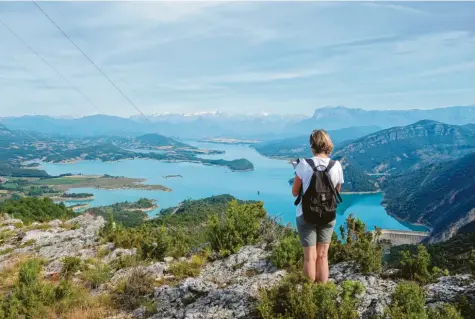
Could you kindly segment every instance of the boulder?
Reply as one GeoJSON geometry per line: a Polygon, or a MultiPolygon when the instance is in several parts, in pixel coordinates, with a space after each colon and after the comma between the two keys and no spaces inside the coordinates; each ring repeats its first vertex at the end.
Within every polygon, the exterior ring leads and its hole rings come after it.
{"type": "Polygon", "coordinates": [[[55,220],[53,220],[48,223],[48,225],[49,225],[53,227],[59,227],[64,223],[61,220],[57,219],[55,220]]]}
{"type": "Polygon", "coordinates": [[[458,297],[462,295],[475,302],[475,278],[470,275],[466,274],[464,275],[446,276],[439,278],[437,282],[424,286],[427,294],[426,301],[429,304],[439,302],[453,302],[457,301],[458,297]]]}
{"type": "Polygon", "coordinates": [[[155,319],[176,318],[194,319],[203,318],[248,318],[253,310],[261,288],[268,288],[278,283],[285,276],[286,272],[276,270],[267,260],[269,253],[259,246],[248,246],[241,249],[238,253],[223,260],[216,261],[205,266],[198,278],[187,278],[178,285],[173,287],[167,286],[158,287],[155,291],[155,301],[159,307],[158,313],[151,317],[155,319]]]}
{"type": "Polygon", "coordinates": [[[132,256],[137,254],[137,250],[136,248],[130,249],[126,249],[118,248],[114,250],[111,253],[104,257],[104,262],[110,263],[110,262],[123,256],[132,256]]]}

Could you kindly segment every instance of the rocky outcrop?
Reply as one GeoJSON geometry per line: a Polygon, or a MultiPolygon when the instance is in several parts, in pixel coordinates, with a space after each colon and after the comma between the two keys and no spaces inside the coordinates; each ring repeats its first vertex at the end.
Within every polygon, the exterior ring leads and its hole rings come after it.
{"type": "Polygon", "coordinates": [[[394,291],[397,283],[391,280],[386,280],[376,275],[364,275],[355,271],[354,265],[350,263],[340,263],[330,267],[330,280],[338,284],[346,280],[360,281],[365,289],[364,293],[360,297],[360,306],[358,312],[362,318],[371,318],[377,315],[383,315],[385,307],[391,302],[391,295],[394,291]]]}
{"type": "MultiPolygon", "coordinates": [[[[180,280],[173,279],[170,269],[175,261],[167,258],[168,262],[155,262],[118,270],[107,283],[90,292],[96,294],[108,291],[112,292],[136,271],[147,274],[155,280],[156,288],[148,288],[147,297],[157,308],[157,312],[152,315],[143,307],[122,314],[113,318],[146,317],[153,319],[204,319],[251,318],[255,313],[255,307],[261,289],[267,289],[279,284],[286,275],[286,271],[276,269],[268,259],[270,252],[264,245],[244,246],[239,252],[224,259],[208,262],[197,277],[180,280]],[[173,284],[162,284],[173,281],[173,284]]],[[[3,230],[4,241],[0,248],[4,253],[0,255],[0,271],[22,253],[41,257],[46,260],[43,270],[45,276],[50,276],[60,273],[63,266],[62,258],[66,256],[75,256],[85,259],[91,257],[100,258],[103,263],[111,263],[123,256],[132,256],[138,252],[134,249],[120,249],[109,243],[101,245],[98,232],[105,225],[102,218],[85,214],[66,222],[54,221],[47,226],[37,225],[13,229],[9,227],[3,230]]],[[[382,315],[389,302],[398,282],[387,278],[394,278],[388,273],[382,275],[360,274],[352,263],[339,263],[330,267],[330,280],[338,285],[347,280],[359,281],[366,290],[359,296],[360,302],[358,310],[360,318],[367,319],[382,315]]],[[[475,302],[475,281],[470,275],[443,276],[436,282],[425,286],[427,306],[448,302],[454,302],[461,294],[475,302]]],[[[178,262],[185,260],[179,257],[178,262]]]]}
{"type": "Polygon", "coordinates": [[[261,288],[268,288],[278,283],[286,275],[285,271],[275,269],[267,260],[269,253],[263,247],[255,246],[248,246],[243,248],[236,254],[225,259],[208,264],[197,278],[188,278],[175,287],[166,285],[155,289],[155,298],[158,308],[158,313],[150,318],[159,319],[186,318],[190,319],[207,318],[248,318],[254,307],[255,302],[261,288]]]}
{"type": "MultiPolygon", "coordinates": [[[[12,248],[12,253],[1,256],[0,265],[2,260],[6,260],[12,256],[24,254],[44,258],[46,261],[45,269],[46,273],[53,273],[59,271],[62,263],[59,261],[66,256],[76,256],[84,259],[96,257],[98,242],[98,232],[104,226],[105,222],[102,217],[96,217],[88,214],[84,214],[65,222],[55,221],[49,223],[49,227],[44,227],[32,226],[28,228],[19,229],[12,238],[8,244],[0,247],[0,251],[6,248],[12,248]]],[[[12,219],[7,220],[9,223],[12,219]]]]}
{"type": "Polygon", "coordinates": [[[475,302],[475,279],[469,275],[461,275],[449,276],[441,277],[436,283],[430,284],[425,287],[427,294],[427,300],[426,298],[428,304],[434,303],[445,302],[456,302],[458,297],[462,295],[475,302]]]}

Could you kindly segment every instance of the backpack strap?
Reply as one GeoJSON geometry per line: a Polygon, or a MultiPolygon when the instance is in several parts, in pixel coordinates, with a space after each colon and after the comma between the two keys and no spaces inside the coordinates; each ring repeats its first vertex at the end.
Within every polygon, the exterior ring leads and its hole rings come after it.
{"type": "MultiPolygon", "coordinates": [[[[303,183],[300,188],[299,194],[294,202],[295,207],[296,206],[299,205],[302,199],[303,193],[303,183]]],[[[316,168],[314,161],[311,159],[304,159],[307,164],[311,167],[314,172],[316,168]]],[[[298,158],[297,163],[301,162],[300,161],[298,158]]]]}
{"type": "Polygon", "coordinates": [[[311,159],[305,159],[305,160],[307,163],[312,169],[313,170],[315,171],[316,167],[314,161],[311,159]]]}
{"type": "Polygon", "coordinates": [[[324,172],[326,177],[327,177],[327,181],[329,184],[338,204],[342,202],[343,201],[339,192],[334,186],[331,180],[331,178],[329,174],[330,171],[334,166],[336,162],[335,160],[330,160],[324,172]]]}

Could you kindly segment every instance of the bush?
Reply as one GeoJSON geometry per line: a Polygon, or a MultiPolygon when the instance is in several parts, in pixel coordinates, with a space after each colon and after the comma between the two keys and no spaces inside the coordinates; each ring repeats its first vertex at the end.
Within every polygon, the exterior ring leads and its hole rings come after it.
{"type": "Polygon", "coordinates": [[[220,253],[223,257],[237,252],[243,246],[257,243],[261,238],[261,226],[263,221],[267,215],[262,203],[239,204],[235,199],[229,203],[226,213],[220,216],[216,214],[209,217],[207,227],[207,238],[213,250],[220,253]]]}
{"type": "Polygon", "coordinates": [[[468,298],[467,297],[462,295],[463,296],[460,296],[457,303],[457,307],[460,311],[463,318],[468,319],[475,319],[475,304],[474,302],[470,302],[468,298]]]}
{"type": "Polygon", "coordinates": [[[447,304],[443,304],[445,305],[437,305],[439,306],[432,308],[430,306],[427,310],[427,314],[428,318],[433,319],[463,319],[463,318],[460,313],[455,306],[447,304]]]}
{"type": "Polygon", "coordinates": [[[137,228],[127,228],[120,225],[116,225],[113,221],[109,221],[107,225],[103,229],[101,233],[104,240],[115,243],[117,247],[126,248],[126,249],[137,248],[139,254],[142,259],[163,259],[170,246],[170,239],[165,228],[148,225],[143,225],[137,228]]]}
{"type": "Polygon", "coordinates": [[[341,240],[337,237],[336,233],[333,233],[332,241],[329,250],[329,259],[330,263],[336,263],[346,261],[353,261],[359,266],[359,270],[364,273],[379,273],[382,268],[382,258],[383,248],[378,239],[379,235],[379,231],[371,232],[367,231],[365,225],[361,220],[356,219],[351,215],[347,219],[345,225],[340,226],[341,240]]]}
{"type": "Polygon", "coordinates": [[[303,267],[303,250],[297,233],[291,231],[286,234],[280,239],[278,244],[273,248],[272,253],[270,257],[270,261],[278,268],[291,269],[297,269],[303,267]]]}
{"type": "Polygon", "coordinates": [[[112,272],[111,268],[107,264],[103,264],[99,262],[89,266],[89,268],[82,273],[82,278],[94,289],[98,288],[102,284],[108,281],[112,277],[112,272]]]}
{"type": "MultiPolygon", "coordinates": [[[[401,270],[401,273],[404,278],[417,281],[421,283],[426,283],[432,280],[434,276],[429,270],[430,265],[431,261],[430,255],[424,245],[417,245],[417,252],[413,253],[409,251],[405,250],[400,253],[399,263],[397,267],[401,270]]],[[[436,268],[435,271],[435,275],[441,275],[440,269],[436,268]]]]}
{"type": "Polygon", "coordinates": [[[355,297],[365,291],[360,282],[347,281],[343,282],[341,286],[337,287],[334,283],[320,284],[316,285],[299,275],[292,274],[287,277],[277,286],[269,290],[263,290],[257,308],[257,313],[260,318],[267,319],[302,318],[354,319],[358,318],[357,309],[360,301],[355,297]]]}
{"type": "Polygon", "coordinates": [[[154,282],[154,278],[147,272],[139,268],[135,268],[130,275],[115,288],[112,294],[112,299],[117,307],[127,310],[133,310],[149,302],[151,298],[149,297],[153,294],[154,282]]]}
{"type": "Polygon", "coordinates": [[[190,277],[195,277],[199,276],[202,267],[206,262],[206,256],[194,255],[190,261],[181,261],[173,263],[169,268],[168,272],[174,276],[174,281],[178,281],[190,277]]]}
{"type": "Polygon", "coordinates": [[[136,266],[140,263],[138,256],[134,255],[123,255],[113,260],[110,264],[110,265],[113,269],[117,270],[125,268],[130,268],[136,266]]]}
{"type": "Polygon", "coordinates": [[[398,285],[395,291],[392,296],[392,300],[391,305],[387,308],[387,313],[391,319],[428,319],[424,306],[425,306],[425,298],[424,293],[421,287],[417,284],[413,282],[405,282],[398,285]]]}
{"type": "Polygon", "coordinates": [[[24,318],[45,318],[53,313],[58,314],[62,313],[67,310],[84,303],[85,301],[86,292],[74,286],[68,281],[63,281],[57,286],[47,283],[40,279],[40,273],[42,266],[41,261],[34,259],[28,259],[20,268],[17,281],[12,290],[3,301],[0,301],[0,312],[1,318],[9,319],[24,318]]]}
{"type": "Polygon", "coordinates": [[[425,297],[423,289],[416,282],[403,282],[397,286],[395,291],[392,296],[392,302],[386,310],[386,316],[392,319],[462,319],[462,316],[455,306],[450,304],[437,305],[436,307],[431,307],[425,308],[425,297]]]}
{"type": "Polygon", "coordinates": [[[60,273],[62,278],[68,279],[74,274],[78,271],[81,270],[82,261],[81,259],[77,257],[67,256],[62,259],[63,264],[61,269],[61,273],[60,273]]]}

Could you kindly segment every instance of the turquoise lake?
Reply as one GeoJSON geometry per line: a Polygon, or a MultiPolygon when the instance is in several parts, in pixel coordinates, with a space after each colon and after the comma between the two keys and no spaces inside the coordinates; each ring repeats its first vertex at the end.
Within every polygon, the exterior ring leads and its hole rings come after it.
{"type": "MultiPolygon", "coordinates": [[[[290,223],[295,224],[295,212],[294,201],[288,181],[293,175],[292,165],[285,161],[266,158],[247,145],[236,145],[193,142],[187,143],[202,148],[224,150],[225,154],[202,156],[209,158],[222,158],[227,159],[248,158],[254,165],[255,170],[247,172],[231,172],[228,168],[190,163],[169,163],[151,160],[136,159],[114,162],[84,161],[68,164],[58,164],[42,163],[42,168],[52,175],[57,175],[66,173],[100,175],[104,174],[148,179],[145,183],[154,184],[160,184],[171,188],[172,192],[134,190],[105,190],[90,188],[75,188],[70,192],[86,192],[95,194],[95,199],[91,202],[91,206],[101,206],[123,201],[134,201],[143,197],[155,199],[160,207],[149,215],[156,215],[161,209],[176,205],[185,199],[197,199],[222,194],[230,194],[240,199],[255,200],[263,201],[266,208],[270,215],[279,216],[283,223],[290,223]],[[184,178],[164,178],[165,175],[182,175],[184,178]]],[[[381,204],[382,194],[343,194],[343,202],[338,209],[337,226],[344,222],[347,215],[352,214],[360,218],[371,230],[375,225],[381,228],[405,230],[425,230],[424,227],[405,224],[388,215],[381,204]]]]}

